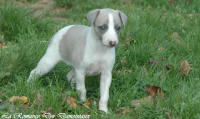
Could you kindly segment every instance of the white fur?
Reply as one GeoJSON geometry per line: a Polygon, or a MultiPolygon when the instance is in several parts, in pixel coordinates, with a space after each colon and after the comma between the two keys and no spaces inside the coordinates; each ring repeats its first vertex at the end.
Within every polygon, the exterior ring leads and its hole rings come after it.
{"type": "Polygon", "coordinates": [[[109,13],[108,16],[109,20],[108,27],[109,28],[107,32],[103,35],[103,43],[108,46],[109,46],[109,42],[112,41],[116,42],[116,45],[118,43],[118,39],[117,34],[114,28],[114,20],[113,15],[109,13]]]}
{"type": "MultiPolygon", "coordinates": [[[[78,66],[74,66],[72,71],[71,71],[67,74],[67,78],[72,80],[73,83],[76,82],[76,88],[80,93],[80,97],[82,101],[86,101],[85,77],[87,75],[100,74],[101,72],[100,90],[100,94],[99,109],[104,111],[106,112],[108,111],[107,104],[109,96],[109,88],[111,83],[112,77],[112,70],[115,60],[115,48],[113,47],[108,47],[102,44],[102,41],[98,39],[94,32],[94,29],[92,25],[87,35],[85,50],[83,59],[80,65],[78,66]]],[[[59,43],[63,36],[68,30],[72,25],[63,28],[55,34],[51,42],[52,42],[48,48],[45,54],[39,62],[37,66],[34,70],[31,71],[28,81],[29,81],[36,75],[42,76],[43,75],[50,71],[58,62],[62,60],[68,64],[73,64],[69,62],[62,59],[60,54],[59,51],[59,43]]],[[[109,22],[108,29],[104,36],[103,37],[105,43],[109,45],[110,40],[118,42],[117,34],[114,29],[114,22],[112,14],[109,14],[109,22]]]]}

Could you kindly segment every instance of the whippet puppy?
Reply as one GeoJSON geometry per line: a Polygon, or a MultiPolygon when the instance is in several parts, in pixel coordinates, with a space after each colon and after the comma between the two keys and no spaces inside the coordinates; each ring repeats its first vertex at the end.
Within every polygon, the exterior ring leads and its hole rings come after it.
{"type": "Polygon", "coordinates": [[[60,61],[64,61],[68,65],[72,66],[72,70],[67,74],[67,78],[69,82],[76,83],[76,89],[80,94],[80,99],[85,102],[86,98],[85,76],[96,75],[100,74],[100,94],[99,109],[106,112],[108,111],[107,104],[109,96],[109,88],[111,83],[112,77],[112,71],[115,60],[115,47],[118,43],[118,37],[122,26],[125,26],[127,20],[127,16],[122,12],[118,10],[108,9],[96,9],[91,11],[87,14],[87,18],[91,26],[77,25],[73,25],[67,26],[58,31],[53,37],[49,45],[45,54],[38,63],[36,68],[31,71],[28,81],[36,78],[36,76],[41,76],[47,73],[60,61]]]}

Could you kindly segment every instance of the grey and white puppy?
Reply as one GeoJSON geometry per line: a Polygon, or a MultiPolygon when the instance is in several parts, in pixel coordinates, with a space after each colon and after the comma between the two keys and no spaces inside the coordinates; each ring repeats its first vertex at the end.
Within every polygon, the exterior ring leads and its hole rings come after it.
{"type": "Polygon", "coordinates": [[[95,75],[100,74],[100,94],[99,109],[106,112],[108,111],[107,104],[109,96],[109,88],[111,83],[112,77],[112,71],[115,60],[115,47],[118,43],[118,38],[120,31],[121,27],[125,25],[127,20],[127,16],[122,12],[118,10],[108,9],[96,9],[91,11],[87,14],[87,18],[91,26],[90,27],[82,25],[73,25],[67,26],[58,31],[53,37],[49,45],[45,54],[38,63],[36,68],[31,71],[28,81],[36,78],[36,76],[41,76],[47,73],[60,61],[64,61],[68,65],[72,66],[72,70],[67,74],[67,79],[73,83],[76,83],[76,90],[80,92],[80,97],[82,101],[85,101],[86,99],[85,76],[91,75],[95,75]]]}

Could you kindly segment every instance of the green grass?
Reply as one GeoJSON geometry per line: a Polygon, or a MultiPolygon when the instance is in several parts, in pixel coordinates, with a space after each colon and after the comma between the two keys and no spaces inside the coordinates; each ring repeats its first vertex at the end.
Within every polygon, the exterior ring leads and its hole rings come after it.
{"type": "MultiPolygon", "coordinates": [[[[9,113],[40,114],[51,106],[53,115],[62,112],[68,114],[88,114],[95,119],[103,118],[142,119],[168,119],[167,113],[170,113],[171,118],[184,119],[200,119],[200,68],[200,27],[200,15],[199,0],[194,0],[189,3],[179,0],[177,5],[169,6],[167,0],[162,0],[158,1],[154,0],[149,1],[141,0],[127,1],[129,0],[118,0],[120,1],[110,0],[103,1],[75,0],[69,3],[69,0],[54,0],[54,7],[64,7],[67,11],[55,14],[50,11],[40,18],[32,16],[33,10],[30,8],[17,7],[13,5],[15,1],[7,3],[3,0],[0,3],[0,38],[0,42],[4,42],[8,48],[0,48],[0,97],[3,101],[0,105],[0,116],[5,113],[9,113]],[[75,90],[71,88],[69,84],[65,79],[66,73],[71,69],[63,63],[59,63],[53,70],[46,75],[40,78],[31,85],[26,83],[28,77],[30,72],[36,65],[39,60],[43,55],[48,45],[48,41],[57,30],[69,24],[88,24],[85,16],[89,10],[96,8],[103,8],[108,7],[122,10],[128,17],[127,26],[121,31],[120,42],[116,49],[116,62],[113,71],[113,80],[110,88],[109,111],[109,115],[98,111],[99,89],[99,77],[90,77],[86,79],[87,98],[91,98],[94,100],[90,110],[81,105],[78,95],[75,90]],[[165,98],[157,98],[154,104],[145,104],[136,110],[131,104],[131,101],[147,96],[146,87],[154,85],[161,87],[165,94],[165,98]],[[25,96],[29,98],[29,104],[25,105],[18,103],[8,103],[7,100],[13,96],[25,96]],[[190,72],[187,76],[182,76],[180,72],[180,64],[183,60],[187,60],[193,69],[190,72]],[[64,96],[73,96],[77,101],[78,105],[76,109],[72,109],[66,104],[64,96]],[[43,97],[43,102],[39,105],[34,105],[39,91],[43,97]],[[121,107],[130,107],[130,112],[124,115],[119,114],[121,107]],[[64,22],[54,20],[54,17],[61,17],[67,20],[64,22]],[[150,59],[158,61],[155,65],[148,64],[150,59]],[[166,70],[166,66],[171,66],[170,70],[166,70]],[[178,36],[174,36],[173,33],[178,33],[178,36]],[[152,5],[152,9],[147,7],[152,5]]],[[[29,5],[38,1],[31,0],[29,5]]]]}

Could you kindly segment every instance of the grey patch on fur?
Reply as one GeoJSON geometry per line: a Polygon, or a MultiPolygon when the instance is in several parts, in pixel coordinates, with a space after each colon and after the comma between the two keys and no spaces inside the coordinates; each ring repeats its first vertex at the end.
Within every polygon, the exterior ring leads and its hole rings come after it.
{"type": "Polygon", "coordinates": [[[71,62],[73,66],[76,65],[80,65],[80,64],[83,59],[84,52],[86,43],[86,39],[89,28],[89,27],[82,25],[74,25],[76,26],[72,26],[63,36],[62,40],[61,40],[59,45],[60,45],[59,49],[61,57],[68,62],[71,62]]]}
{"type": "MultiPolygon", "coordinates": [[[[113,15],[114,22],[115,26],[120,26],[121,28],[121,26],[126,24],[127,17],[126,16],[124,13],[118,10],[115,10],[107,8],[105,9],[98,9],[90,11],[88,15],[87,14],[87,18],[92,18],[90,15],[92,15],[93,16],[93,21],[95,19],[94,18],[95,14],[94,16],[95,13],[97,14],[97,11],[99,11],[97,16],[96,14],[96,17],[93,25],[94,29],[94,30],[96,34],[99,38],[101,41],[102,39],[103,34],[107,31],[101,31],[98,27],[103,25],[107,25],[108,27],[109,20],[108,15],[109,13],[113,15]],[[92,12],[93,14],[91,14],[92,12]]],[[[117,32],[118,36],[120,32],[117,32]]],[[[91,21],[89,19],[87,20],[91,21]]]]}
{"type": "MultiPolygon", "coordinates": [[[[59,45],[60,45],[59,50],[62,58],[67,61],[69,62],[73,62],[74,63],[70,65],[79,65],[83,58],[85,47],[87,34],[89,29],[89,27],[81,25],[74,25],[76,26],[72,26],[63,37],[59,45]]],[[[95,33],[99,38],[101,41],[103,34],[107,31],[102,31],[97,27],[104,25],[108,25],[109,22],[108,15],[110,13],[112,14],[114,18],[114,22],[115,26],[121,26],[126,24],[127,17],[126,16],[124,13],[118,10],[115,10],[107,8],[105,9],[96,9],[91,11],[87,14],[87,18],[89,22],[92,26],[95,32],[95,33]]],[[[119,32],[116,33],[119,35],[119,32]]]]}
{"type": "Polygon", "coordinates": [[[119,16],[121,21],[124,26],[125,26],[125,25],[127,21],[127,17],[124,13],[119,10],[116,10],[119,12],[119,16]]]}
{"type": "Polygon", "coordinates": [[[96,9],[94,10],[93,10],[89,12],[88,11],[87,18],[89,22],[91,26],[92,25],[93,25],[96,20],[96,19],[100,12],[100,9],[96,9]]]}

